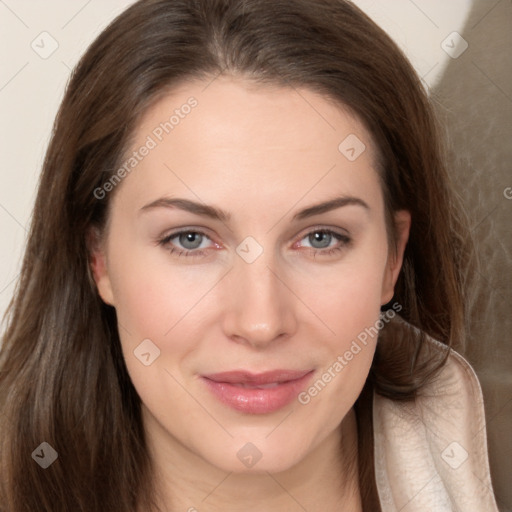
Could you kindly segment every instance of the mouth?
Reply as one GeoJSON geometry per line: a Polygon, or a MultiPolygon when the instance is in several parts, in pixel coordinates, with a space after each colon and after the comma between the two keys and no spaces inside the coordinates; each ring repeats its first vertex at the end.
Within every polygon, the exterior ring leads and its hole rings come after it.
{"type": "Polygon", "coordinates": [[[233,409],[248,414],[265,414],[277,411],[292,402],[296,397],[306,386],[315,370],[275,370],[263,373],[256,374],[245,371],[235,371],[206,375],[201,377],[206,386],[219,401],[233,409]]]}

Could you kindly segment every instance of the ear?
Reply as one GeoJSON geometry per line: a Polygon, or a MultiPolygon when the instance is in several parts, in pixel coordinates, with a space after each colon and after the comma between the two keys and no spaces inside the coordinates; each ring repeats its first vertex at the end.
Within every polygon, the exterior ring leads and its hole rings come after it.
{"type": "Polygon", "coordinates": [[[87,234],[87,244],[89,251],[89,263],[91,272],[99,294],[103,301],[107,304],[114,306],[114,300],[110,278],[108,272],[106,253],[103,240],[97,228],[92,227],[87,234]]]}
{"type": "Polygon", "coordinates": [[[405,210],[395,211],[394,220],[396,235],[396,247],[390,247],[383,280],[381,300],[381,306],[392,300],[394,293],[394,289],[403,261],[403,257],[405,249],[409,236],[411,221],[411,213],[405,210]]]}

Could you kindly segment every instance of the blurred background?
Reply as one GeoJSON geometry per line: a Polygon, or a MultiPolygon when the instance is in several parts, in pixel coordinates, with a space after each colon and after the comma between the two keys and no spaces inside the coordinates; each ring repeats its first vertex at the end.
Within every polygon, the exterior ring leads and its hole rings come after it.
{"type": "MultiPolygon", "coordinates": [[[[469,216],[473,235],[477,243],[480,264],[475,274],[477,286],[470,298],[470,328],[465,355],[478,374],[484,392],[492,479],[501,512],[512,512],[512,272],[512,0],[355,0],[359,6],[394,38],[413,64],[434,101],[438,114],[446,129],[452,175],[469,216]]],[[[30,0],[0,0],[0,156],[0,316],[4,313],[12,296],[19,271],[38,179],[53,121],[71,71],[86,48],[105,26],[132,2],[124,0],[47,0],[41,3],[30,0]]]]}

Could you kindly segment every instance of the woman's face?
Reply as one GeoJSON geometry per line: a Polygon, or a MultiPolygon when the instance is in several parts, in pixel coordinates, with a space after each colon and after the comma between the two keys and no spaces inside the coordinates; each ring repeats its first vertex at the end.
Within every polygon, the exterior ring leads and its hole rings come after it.
{"type": "Polygon", "coordinates": [[[383,197],[374,163],[375,148],[363,126],[350,115],[309,90],[250,85],[245,81],[220,77],[211,82],[189,82],[154,104],[139,124],[133,145],[132,166],[113,193],[108,227],[102,244],[93,257],[93,271],[102,299],[116,308],[121,342],[128,371],[143,404],[143,414],[150,437],[164,450],[170,445],[226,471],[280,471],[294,466],[334,434],[364,385],[374,353],[376,338],[364,333],[378,323],[380,306],[391,300],[410,221],[405,211],[397,215],[399,234],[398,255],[388,251],[383,197]]]}

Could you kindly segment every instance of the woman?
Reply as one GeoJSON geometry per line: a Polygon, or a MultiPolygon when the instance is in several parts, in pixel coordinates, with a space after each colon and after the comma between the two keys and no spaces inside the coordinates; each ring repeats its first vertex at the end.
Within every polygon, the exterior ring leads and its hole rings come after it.
{"type": "Polygon", "coordinates": [[[12,306],[0,356],[1,446],[2,481],[0,507],[5,511],[294,510],[497,510],[490,486],[480,389],[470,366],[448,347],[459,347],[463,339],[465,278],[471,257],[462,216],[454,204],[429,103],[411,66],[386,34],[350,3],[337,0],[308,1],[148,0],[130,6],[97,38],[77,66],[60,109],[44,165],[20,282],[12,306]]]}

